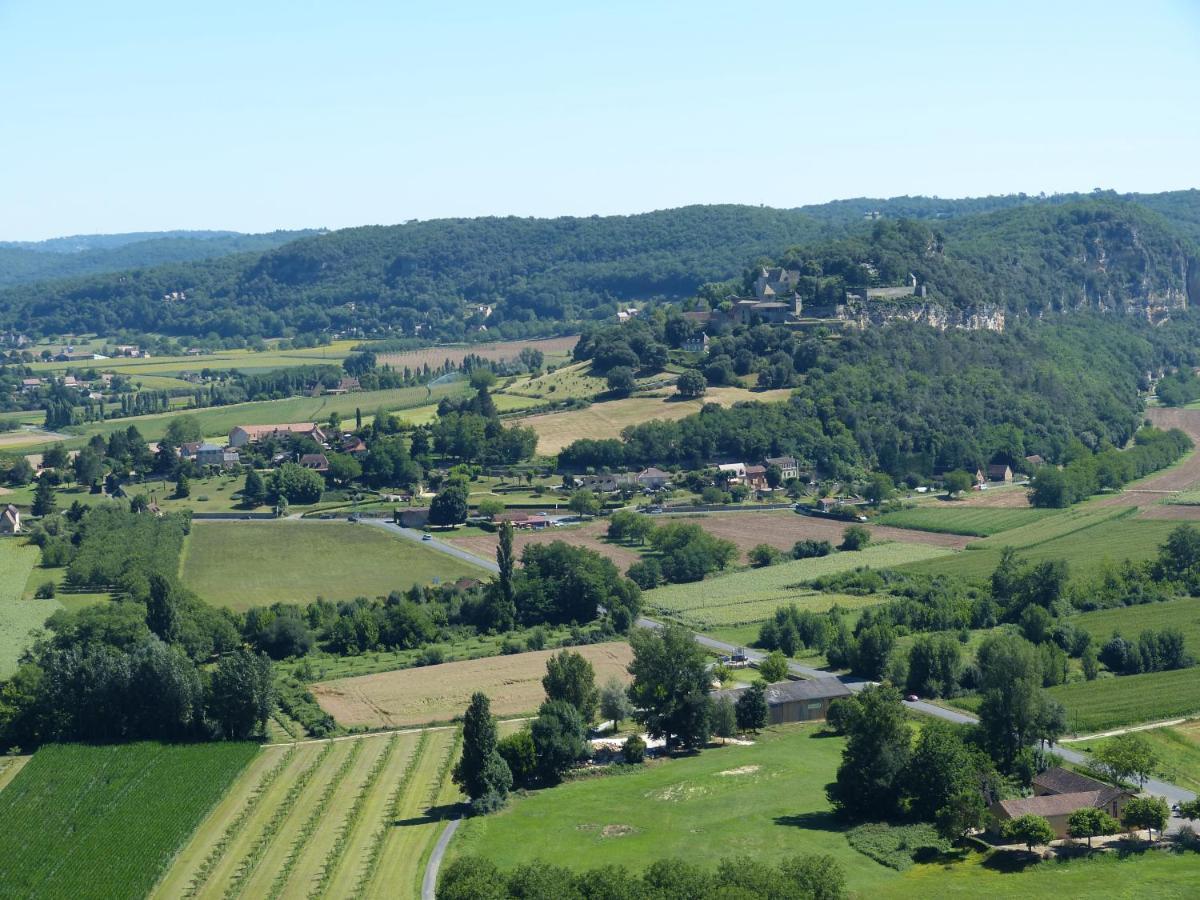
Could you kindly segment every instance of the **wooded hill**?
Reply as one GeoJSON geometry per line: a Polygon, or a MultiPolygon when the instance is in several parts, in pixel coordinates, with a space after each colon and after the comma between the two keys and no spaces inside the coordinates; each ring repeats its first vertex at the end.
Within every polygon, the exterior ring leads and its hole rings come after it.
{"type": "Polygon", "coordinates": [[[542,219],[516,218],[455,219],[350,229],[303,238],[264,252],[23,285],[0,291],[0,326],[34,334],[122,330],[246,340],[289,333],[402,334],[449,340],[472,336],[486,320],[489,338],[539,335],[614,316],[619,304],[688,300],[707,283],[736,279],[760,260],[838,262],[846,271],[869,260],[885,280],[912,271],[928,283],[931,300],[963,308],[983,303],[1034,313],[1092,305],[1136,311],[1186,298],[1189,273],[1197,272],[1193,239],[1200,231],[1200,193],[1193,191],[1149,196],[1015,197],[952,201],[908,197],[887,201],[848,201],[794,211],[742,206],[696,206],[632,216],[542,219]],[[495,305],[491,317],[471,311],[482,305],[495,305]],[[882,213],[882,221],[863,220],[864,211],[882,213]],[[916,219],[914,226],[893,217],[900,213],[916,219]],[[187,301],[164,300],[182,291],[187,301]]]}

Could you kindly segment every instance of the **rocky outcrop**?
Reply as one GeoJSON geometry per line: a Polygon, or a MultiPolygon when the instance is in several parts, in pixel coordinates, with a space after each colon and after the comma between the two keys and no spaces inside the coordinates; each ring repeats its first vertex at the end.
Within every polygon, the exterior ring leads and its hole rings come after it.
{"type": "Polygon", "coordinates": [[[903,321],[921,323],[942,330],[951,329],[1004,331],[1006,321],[1005,310],[997,306],[979,306],[962,309],[933,302],[899,303],[852,303],[842,307],[839,318],[860,327],[878,326],[891,321],[903,321]]]}

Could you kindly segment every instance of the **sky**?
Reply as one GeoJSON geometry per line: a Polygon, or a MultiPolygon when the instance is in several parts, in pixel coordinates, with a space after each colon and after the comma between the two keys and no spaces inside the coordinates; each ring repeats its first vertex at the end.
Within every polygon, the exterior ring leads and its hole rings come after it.
{"type": "Polygon", "coordinates": [[[847,197],[922,194],[950,197],[1018,192],[1155,191],[1200,186],[1200,0],[888,2],[654,2],[456,2],[252,0],[182,3],[76,0],[0,0],[0,240],[34,240],[66,234],[208,228],[246,231],[381,224],[449,216],[625,214],[697,203],[745,203],[789,207],[847,197]]]}

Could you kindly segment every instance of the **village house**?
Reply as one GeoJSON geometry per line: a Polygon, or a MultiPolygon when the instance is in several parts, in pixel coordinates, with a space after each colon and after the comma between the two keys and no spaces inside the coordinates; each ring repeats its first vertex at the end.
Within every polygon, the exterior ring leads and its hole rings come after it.
{"type": "Polygon", "coordinates": [[[720,478],[728,484],[742,483],[746,474],[746,466],[742,463],[737,463],[719,464],[717,468],[720,478]]]}
{"type": "Polygon", "coordinates": [[[987,467],[987,476],[989,480],[994,482],[1011,483],[1013,480],[1013,473],[1011,468],[1006,464],[992,464],[987,467]]]}
{"type": "Polygon", "coordinates": [[[791,456],[782,456],[778,457],[768,457],[763,460],[763,467],[769,467],[774,466],[780,469],[781,477],[784,481],[799,478],[800,474],[799,463],[797,459],[791,456]]]}
{"type": "Polygon", "coordinates": [[[21,389],[22,393],[33,393],[39,390],[42,386],[44,382],[41,378],[23,378],[21,384],[21,389]]]}
{"type": "Polygon", "coordinates": [[[655,467],[650,467],[640,472],[636,477],[637,482],[642,489],[655,491],[663,488],[669,484],[671,474],[655,467]]]}
{"type": "MultiPolygon", "coordinates": [[[[774,725],[795,722],[822,720],[827,717],[829,706],[834,700],[851,696],[851,691],[838,679],[831,676],[814,679],[778,682],[767,686],[765,691],[768,708],[768,723],[774,725]]],[[[714,701],[726,696],[735,703],[741,694],[748,689],[749,685],[718,691],[712,694],[714,701]]]]}
{"type": "Polygon", "coordinates": [[[312,470],[321,474],[326,474],[329,470],[329,462],[327,458],[324,454],[304,454],[300,456],[298,463],[301,467],[312,470]]]}
{"type": "Polygon", "coordinates": [[[511,511],[498,514],[492,520],[495,524],[508,523],[515,529],[521,530],[545,527],[549,524],[545,517],[533,516],[526,512],[520,511],[511,511]]]}
{"type": "Polygon", "coordinates": [[[195,450],[194,457],[196,464],[200,466],[214,466],[224,468],[240,466],[240,456],[237,450],[223,447],[210,443],[202,443],[195,450]]]}
{"type": "Polygon", "coordinates": [[[686,352],[697,353],[702,353],[707,350],[709,343],[709,338],[707,334],[703,332],[695,333],[684,340],[681,345],[681,349],[686,352]]]}
{"type": "Polygon", "coordinates": [[[1004,822],[1028,814],[1041,816],[1047,819],[1059,839],[1068,837],[1068,819],[1071,813],[1083,808],[1092,807],[1099,808],[1119,820],[1126,804],[1135,795],[1130,791],[1110,785],[1093,778],[1057,766],[1050,768],[1036,776],[1033,781],[1034,796],[997,801],[990,809],[996,821],[997,833],[1004,822]]]}
{"type": "Polygon", "coordinates": [[[309,437],[319,444],[325,443],[325,435],[314,422],[264,425],[252,425],[236,426],[229,432],[229,446],[238,447],[268,438],[281,439],[292,437],[309,437]]]}
{"type": "Polygon", "coordinates": [[[339,395],[362,390],[358,379],[353,377],[342,377],[336,387],[327,389],[324,393],[332,395],[339,395]]]}
{"type": "Polygon", "coordinates": [[[1025,457],[1025,461],[1028,468],[1032,469],[1045,464],[1044,458],[1038,454],[1032,454],[1025,457]]]}
{"type": "Polygon", "coordinates": [[[193,442],[183,442],[179,447],[176,454],[182,459],[191,461],[195,461],[198,451],[205,442],[199,441],[193,442]]]}
{"type": "Polygon", "coordinates": [[[639,483],[636,476],[625,473],[613,475],[607,474],[577,476],[574,481],[576,487],[601,493],[612,493],[625,490],[635,490],[639,488],[639,483]]]}
{"type": "Polygon", "coordinates": [[[21,533],[21,528],[20,513],[16,506],[9,503],[0,515],[0,534],[7,535],[15,535],[21,533]]]}
{"type": "Polygon", "coordinates": [[[342,452],[359,459],[366,455],[368,451],[367,444],[360,438],[353,435],[348,435],[343,438],[341,446],[342,452]]]}
{"type": "Polygon", "coordinates": [[[747,465],[744,470],[744,483],[753,490],[758,491],[766,491],[770,489],[766,476],[766,468],[761,465],[747,465]]]}

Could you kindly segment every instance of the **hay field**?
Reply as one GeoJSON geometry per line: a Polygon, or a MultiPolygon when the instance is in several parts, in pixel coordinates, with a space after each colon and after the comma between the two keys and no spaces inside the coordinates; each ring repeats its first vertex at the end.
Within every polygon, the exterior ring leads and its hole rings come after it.
{"type": "Polygon", "coordinates": [[[670,397],[634,397],[597,403],[583,409],[531,416],[518,420],[519,424],[535,428],[539,438],[538,452],[545,455],[555,455],[574,440],[582,438],[598,439],[617,438],[625,427],[652,419],[677,420],[697,412],[708,402],[726,406],[746,401],[778,402],[787,399],[791,391],[784,389],[757,392],[735,387],[711,387],[703,398],[688,400],[677,400],[670,397]]]}
{"type": "Polygon", "coordinates": [[[469,354],[491,361],[506,361],[516,359],[522,350],[528,347],[542,351],[547,357],[568,354],[578,341],[578,335],[560,337],[475,344],[435,346],[416,350],[378,354],[378,362],[400,369],[407,367],[414,369],[427,365],[437,367],[448,361],[457,366],[469,354]]]}
{"type": "MultiPolygon", "coordinates": [[[[557,651],[545,650],[483,659],[415,668],[313,684],[310,689],[322,707],[345,726],[392,727],[449,721],[463,713],[473,692],[482,691],[490,697],[493,714],[503,716],[533,712],[545,698],[541,680],[546,671],[546,660],[557,651]]],[[[628,681],[627,666],[632,659],[632,649],[623,641],[571,648],[592,662],[598,684],[614,675],[628,681]]]]}

